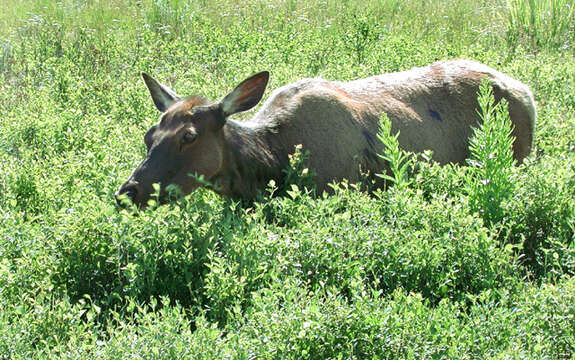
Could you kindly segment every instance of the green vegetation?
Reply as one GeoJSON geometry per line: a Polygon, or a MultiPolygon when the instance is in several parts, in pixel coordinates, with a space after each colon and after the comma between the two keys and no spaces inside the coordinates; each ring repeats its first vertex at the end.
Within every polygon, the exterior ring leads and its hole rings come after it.
{"type": "Polygon", "coordinates": [[[572,359],[575,354],[575,13],[572,2],[559,0],[525,1],[486,0],[396,1],[268,1],[140,0],[136,1],[22,0],[3,3],[0,23],[0,358],[104,359],[133,358],[333,359],[516,358],[572,359]],[[158,115],[138,74],[145,70],[183,94],[199,94],[217,100],[248,75],[266,69],[271,71],[270,89],[311,75],[344,81],[459,57],[482,61],[532,86],[538,110],[534,151],[522,165],[512,166],[504,104],[494,106],[486,89],[481,94],[482,113],[488,121],[475,134],[469,166],[438,166],[424,157],[400,152],[389,128],[383,127],[380,135],[386,144],[381,155],[396,165],[387,190],[367,194],[349,183],[336,184],[332,196],[313,196],[305,186],[313,175],[303,165],[308,154],[297,152],[287,173],[292,186],[280,197],[267,196],[247,207],[203,190],[171,204],[136,214],[116,207],[113,193],[144,155],[143,137],[158,115]]]}
{"type": "Polygon", "coordinates": [[[515,192],[513,180],[513,166],[515,162],[513,158],[513,149],[512,126],[508,111],[508,105],[504,98],[496,105],[490,84],[486,80],[481,86],[478,98],[479,112],[483,120],[482,126],[476,129],[470,141],[469,148],[471,153],[469,173],[466,178],[467,188],[471,210],[480,213],[487,226],[491,227],[502,221],[506,211],[500,206],[504,200],[508,200],[515,192]]]}

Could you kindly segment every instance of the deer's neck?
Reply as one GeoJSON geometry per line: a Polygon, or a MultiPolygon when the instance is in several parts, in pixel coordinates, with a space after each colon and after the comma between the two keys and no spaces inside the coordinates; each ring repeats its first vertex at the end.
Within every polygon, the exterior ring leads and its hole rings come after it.
{"type": "Polygon", "coordinates": [[[253,199],[258,195],[258,191],[264,190],[270,180],[274,179],[277,183],[282,178],[282,169],[288,165],[287,155],[282,156],[281,145],[275,130],[265,126],[247,126],[228,119],[224,129],[225,145],[225,156],[223,171],[217,176],[216,183],[221,188],[216,190],[223,195],[234,198],[253,199]]]}

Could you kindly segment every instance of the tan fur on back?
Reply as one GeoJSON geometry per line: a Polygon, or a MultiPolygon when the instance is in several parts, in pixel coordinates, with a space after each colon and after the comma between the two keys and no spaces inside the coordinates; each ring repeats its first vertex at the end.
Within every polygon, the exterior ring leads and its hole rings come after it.
{"type": "Polygon", "coordinates": [[[255,131],[273,128],[272,132],[260,131],[275,150],[290,153],[298,143],[311,152],[310,165],[318,174],[317,182],[321,191],[328,182],[341,179],[358,180],[360,167],[373,173],[382,173],[385,165],[374,155],[382,150],[376,138],[380,116],[384,112],[391,119],[393,132],[400,131],[399,144],[406,150],[420,152],[428,149],[433,151],[434,159],[440,163],[462,163],[469,156],[468,141],[472,133],[472,127],[478,125],[477,104],[477,92],[482,79],[488,77],[491,81],[497,101],[502,97],[507,99],[515,136],[514,153],[516,159],[521,160],[529,154],[533,138],[535,118],[535,108],[532,94],[527,86],[485,65],[470,60],[455,60],[434,64],[430,66],[348,82],[333,82],[321,79],[305,79],[275,90],[253,119],[240,124],[255,131]]]}

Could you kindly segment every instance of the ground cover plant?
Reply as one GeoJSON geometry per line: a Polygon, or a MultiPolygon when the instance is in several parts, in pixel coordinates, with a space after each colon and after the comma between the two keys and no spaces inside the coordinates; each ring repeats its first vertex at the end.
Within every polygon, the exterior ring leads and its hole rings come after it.
{"type": "Polygon", "coordinates": [[[427,2],[386,0],[366,3],[358,1],[204,1],[200,0],[80,1],[17,0],[2,5],[0,27],[0,358],[132,358],[335,359],[516,358],[572,359],[575,355],[575,24],[573,4],[567,1],[448,0],[427,2]],[[335,80],[349,80],[460,57],[479,60],[528,84],[534,92],[538,111],[534,149],[524,163],[514,167],[509,156],[505,112],[492,103],[487,88],[480,94],[483,114],[492,120],[475,133],[468,166],[437,166],[425,156],[401,153],[389,129],[382,126],[382,156],[393,164],[388,189],[370,194],[350,183],[334,184],[334,195],[311,194],[304,153],[296,154],[288,171],[290,184],[271,184],[261,200],[249,205],[223,199],[204,189],[163,207],[136,212],[117,208],[113,193],[144,155],[144,132],[157,120],[157,113],[138,74],[143,70],[164,80],[179,93],[197,93],[216,100],[246,76],[266,69],[271,72],[269,90],[304,77],[319,76],[335,80]]]}

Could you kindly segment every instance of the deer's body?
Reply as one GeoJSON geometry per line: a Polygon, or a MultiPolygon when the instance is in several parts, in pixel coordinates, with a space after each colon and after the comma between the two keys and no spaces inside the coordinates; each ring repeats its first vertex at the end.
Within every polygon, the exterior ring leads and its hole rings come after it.
{"type": "MultiPolygon", "coordinates": [[[[508,101],[510,117],[514,127],[514,157],[520,161],[530,153],[536,113],[532,94],[526,85],[482,64],[467,59],[435,63],[430,66],[348,82],[334,82],[321,79],[305,79],[275,90],[250,121],[240,122],[226,119],[228,115],[250,108],[259,101],[267,82],[267,73],[260,73],[246,80],[220,102],[211,104],[194,97],[181,100],[172,91],[148,77],[146,81],[156,103],[167,97],[167,103],[158,108],[165,113],[155,132],[175,134],[192,129],[198,138],[188,149],[188,155],[171,163],[186,164],[178,167],[185,171],[200,174],[213,183],[222,195],[250,199],[266,186],[270,179],[281,180],[284,168],[288,165],[288,155],[294,152],[294,147],[300,143],[310,154],[308,165],[316,174],[316,180],[319,192],[325,190],[330,182],[346,179],[352,182],[358,181],[361,172],[381,173],[386,171],[386,164],[376,155],[383,149],[376,136],[381,115],[385,112],[391,121],[393,132],[400,131],[399,143],[403,149],[416,152],[432,149],[434,159],[440,163],[462,163],[469,156],[468,143],[474,127],[479,124],[477,97],[478,88],[484,78],[489,78],[497,100],[504,98],[508,101]]],[[[135,183],[143,190],[143,183],[159,182],[163,185],[178,184],[186,194],[198,186],[191,177],[173,176],[170,180],[161,175],[181,170],[152,169],[144,165],[153,161],[155,147],[166,146],[170,136],[157,137],[151,145],[149,155],[124,186],[135,183]]],[[[169,155],[163,162],[165,168],[170,166],[169,155]]],[[[133,199],[140,202],[138,196],[133,199]]]]}

